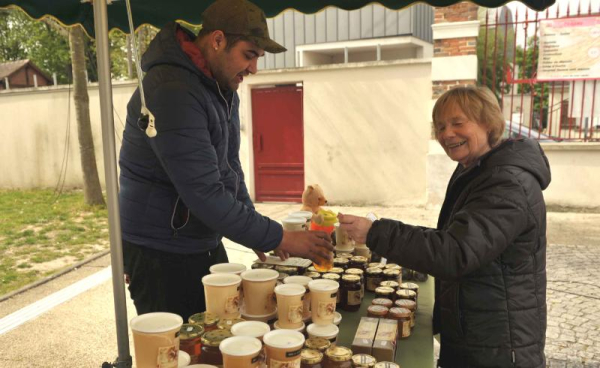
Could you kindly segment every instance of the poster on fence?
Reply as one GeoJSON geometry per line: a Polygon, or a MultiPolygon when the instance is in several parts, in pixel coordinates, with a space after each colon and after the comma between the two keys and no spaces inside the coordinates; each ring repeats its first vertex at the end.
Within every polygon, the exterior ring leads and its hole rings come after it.
{"type": "Polygon", "coordinates": [[[589,17],[569,18],[540,21],[540,36],[537,78],[540,81],[594,79],[600,78],[600,17],[593,16],[589,17]]]}

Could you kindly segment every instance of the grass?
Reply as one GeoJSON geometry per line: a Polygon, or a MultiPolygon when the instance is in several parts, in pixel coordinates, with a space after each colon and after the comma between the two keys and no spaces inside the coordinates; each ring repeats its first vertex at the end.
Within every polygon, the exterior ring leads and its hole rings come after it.
{"type": "Polygon", "coordinates": [[[107,208],[86,206],[82,191],[67,192],[57,198],[52,190],[0,190],[0,296],[8,293],[59,271],[85,258],[109,248],[107,208]]]}

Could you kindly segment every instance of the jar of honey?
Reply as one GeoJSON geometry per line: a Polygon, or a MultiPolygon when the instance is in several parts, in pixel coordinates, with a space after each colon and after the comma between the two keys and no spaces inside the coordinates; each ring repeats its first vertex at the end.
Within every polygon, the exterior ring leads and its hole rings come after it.
{"type": "Polygon", "coordinates": [[[301,364],[300,368],[322,368],[323,353],[317,350],[311,349],[303,349],[301,353],[301,364]]]}
{"type": "Polygon", "coordinates": [[[204,332],[204,329],[202,325],[192,324],[183,324],[180,330],[180,343],[179,348],[190,355],[191,364],[197,364],[201,351],[202,344],[201,343],[201,337],[204,332]]]}
{"type": "Polygon", "coordinates": [[[331,345],[331,343],[328,339],[320,337],[309,337],[305,342],[305,347],[308,349],[316,350],[321,352],[325,352],[331,345]]]}
{"type": "Polygon", "coordinates": [[[218,328],[217,325],[220,320],[219,316],[217,314],[209,312],[198,313],[193,315],[189,317],[188,322],[191,324],[201,325],[204,329],[204,332],[215,330],[218,328]]]}
{"type": "Polygon", "coordinates": [[[395,303],[391,300],[386,298],[376,298],[372,300],[371,304],[374,305],[381,305],[387,308],[392,308],[394,304],[395,303]]]}
{"type": "Polygon", "coordinates": [[[342,277],[342,281],[340,289],[340,308],[347,311],[355,311],[359,310],[362,302],[361,288],[360,277],[357,275],[347,274],[342,277]]]}
{"type": "Polygon", "coordinates": [[[219,366],[223,366],[223,359],[222,354],[219,348],[220,343],[227,338],[233,336],[231,332],[227,330],[217,330],[219,329],[207,332],[202,336],[201,341],[202,344],[201,351],[198,361],[198,363],[203,364],[207,364],[219,366]]]}
{"type": "Polygon", "coordinates": [[[379,318],[385,318],[388,313],[389,309],[386,307],[379,305],[370,305],[367,309],[367,311],[368,317],[379,318]]]}
{"type": "Polygon", "coordinates": [[[334,346],[326,350],[325,355],[325,361],[324,368],[352,368],[352,352],[349,348],[340,346],[334,346]]]}
{"type": "Polygon", "coordinates": [[[399,299],[394,302],[396,307],[405,308],[411,311],[411,328],[415,326],[416,307],[416,303],[412,300],[408,299],[399,299]]]}
{"type": "Polygon", "coordinates": [[[377,361],[373,356],[366,354],[356,354],[352,356],[353,365],[354,363],[354,368],[373,368],[377,361]]]}
{"type": "Polygon", "coordinates": [[[380,286],[380,284],[383,279],[383,270],[379,268],[375,267],[371,267],[366,269],[366,284],[365,288],[369,291],[374,292],[376,288],[380,286]]]}

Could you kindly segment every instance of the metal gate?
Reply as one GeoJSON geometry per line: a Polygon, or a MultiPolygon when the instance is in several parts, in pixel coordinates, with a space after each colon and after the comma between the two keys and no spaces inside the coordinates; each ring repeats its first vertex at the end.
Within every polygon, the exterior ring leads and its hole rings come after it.
{"type": "Polygon", "coordinates": [[[524,136],[544,141],[600,141],[600,100],[600,86],[596,86],[598,80],[591,78],[578,78],[540,81],[537,74],[540,43],[540,23],[545,20],[584,19],[600,15],[599,9],[592,9],[591,5],[586,9],[571,9],[568,4],[557,4],[543,12],[537,12],[524,8],[516,8],[514,11],[507,7],[485,10],[485,14],[480,15],[482,22],[477,43],[478,63],[478,83],[489,87],[498,97],[506,122],[506,135],[512,137],[524,136]]]}

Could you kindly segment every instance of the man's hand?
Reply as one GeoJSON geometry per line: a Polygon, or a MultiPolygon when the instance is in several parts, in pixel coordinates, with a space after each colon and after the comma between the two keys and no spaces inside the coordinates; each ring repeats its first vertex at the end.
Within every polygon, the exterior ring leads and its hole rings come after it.
{"type": "Polygon", "coordinates": [[[331,237],[327,233],[320,231],[284,231],[283,239],[275,251],[284,253],[290,255],[309,259],[316,262],[322,259],[331,259],[334,248],[331,242],[331,237]]]}
{"type": "MultiPolygon", "coordinates": [[[[284,261],[289,258],[289,253],[276,249],[275,251],[276,255],[278,255],[282,261],[284,261]]],[[[261,261],[261,262],[265,262],[267,258],[265,254],[261,251],[253,250],[257,255],[261,261]]]]}
{"type": "Polygon", "coordinates": [[[338,218],[341,228],[346,231],[351,239],[358,243],[364,244],[366,243],[367,235],[371,227],[373,222],[366,218],[357,216],[349,215],[343,215],[342,213],[338,213],[338,218]]]}

